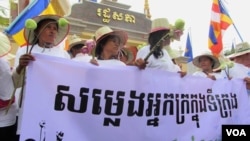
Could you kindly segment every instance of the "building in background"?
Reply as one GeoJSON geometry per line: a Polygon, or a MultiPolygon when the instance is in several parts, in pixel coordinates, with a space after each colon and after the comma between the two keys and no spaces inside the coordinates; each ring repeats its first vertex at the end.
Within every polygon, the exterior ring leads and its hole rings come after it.
{"type": "MultiPolygon", "coordinates": [[[[133,11],[129,10],[131,6],[126,4],[120,3],[116,0],[103,0],[99,2],[91,0],[81,0],[71,6],[70,0],[50,0],[51,4],[53,8],[57,14],[64,17],[70,21],[71,27],[69,36],[76,34],[85,40],[93,39],[95,31],[100,27],[106,25],[110,27],[114,30],[125,30],[128,34],[128,41],[126,47],[130,49],[135,56],[137,50],[137,46],[147,43],[147,37],[151,27],[151,23],[148,3],[145,3],[145,13],[140,13],[133,11]]],[[[33,0],[9,0],[10,4],[9,9],[10,13],[9,22],[13,21],[17,17],[19,13],[27,7],[33,0]]],[[[11,53],[14,54],[19,46],[10,38],[12,42],[12,48],[11,53]]],[[[14,60],[13,58],[10,63],[13,64],[14,60]]]]}
{"type": "Polygon", "coordinates": [[[73,4],[69,11],[65,16],[69,20],[71,24],[71,34],[76,34],[85,39],[92,39],[96,30],[100,27],[106,25],[110,27],[114,30],[119,30],[119,29],[127,31],[129,39],[128,40],[127,47],[135,47],[146,42],[147,42],[147,35],[150,30],[151,26],[151,20],[147,18],[145,14],[129,10],[130,6],[126,4],[119,3],[118,1],[110,0],[103,0],[100,2],[94,2],[90,0],[88,1],[86,0],[81,2],[73,4]]]}

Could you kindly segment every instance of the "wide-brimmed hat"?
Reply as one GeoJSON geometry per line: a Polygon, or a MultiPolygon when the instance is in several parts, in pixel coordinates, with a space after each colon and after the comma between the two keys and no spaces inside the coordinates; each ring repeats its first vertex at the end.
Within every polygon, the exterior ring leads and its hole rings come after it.
{"type": "Polygon", "coordinates": [[[168,20],[169,19],[163,18],[156,18],[158,19],[154,19],[152,22],[151,29],[150,33],[151,33],[162,30],[170,30],[171,26],[168,20]]]}
{"type": "MultiPolygon", "coordinates": [[[[69,22],[64,18],[60,16],[56,15],[41,15],[33,18],[32,17],[33,22],[34,20],[37,25],[38,25],[40,21],[47,19],[55,20],[58,25],[58,33],[55,40],[54,44],[55,46],[62,42],[64,39],[68,34],[70,27],[69,22]]],[[[35,37],[36,37],[34,31],[35,31],[34,29],[30,29],[31,26],[28,24],[35,24],[31,22],[30,23],[28,22],[32,19],[28,19],[27,21],[26,19],[26,27],[24,29],[24,35],[25,39],[28,44],[34,44],[32,43],[35,37]]],[[[35,26],[36,28],[36,25],[35,26]]]]}
{"type": "Polygon", "coordinates": [[[229,56],[229,58],[233,59],[233,58],[243,55],[247,53],[250,53],[250,47],[249,43],[245,42],[244,42],[237,44],[234,50],[234,53],[229,56]]]}
{"type": "Polygon", "coordinates": [[[220,65],[220,63],[217,57],[216,57],[209,52],[204,52],[206,53],[202,53],[202,54],[195,57],[192,62],[193,62],[194,65],[199,68],[200,67],[199,62],[200,58],[203,57],[208,57],[213,60],[213,64],[212,68],[215,69],[219,67],[220,65]]]}
{"type": "Polygon", "coordinates": [[[177,63],[175,64],[187,64],[189,59],[189,57],[181,56],[177,57],[172,59],[177,63]]]}
{"type": "Polygon", "coordinates": [[[182,56],[180,51],[175,49],[173,49],[170,47],[166,47],[166,49],[168,53],[172,60],[173,60],[178,64],[184,64],[188,63],[188,61],[189,57],[182,56]]]}
{"type": "Polygon", "coordinates": [[[69,37],[69,49],[67,50],[69,50],[74,46],[80,44],[83,46],[85,46],[85,44],[84,40],[80,38],[80,37],[76,35],[73,35],[69,37]]]}
{"type": "Polygon", "coordinates": [[[5,33],[0,32],[0,57],[7,55],[10,51],[11,50],[11,46],[9,38],[4,34],[5,33]]]}
{"type": "Polygon", "coordinates": [[[15,58],[17,56],[11,53],[9,53],[4,56],[2,57],[5,58],[7,60],[11,60],[15,58]]]}
{"type": "Polygon", "coordinates": [[[121,39],[121,43],[124,45],[126,44],[128,37],[127,33],[125,31],[117,30],[115,31],[111,29],[111,28],[107,26],[104,26],[98,29],[97,30],[95,33],[95,37],[94,35],[96,42],[96,44],[109,35],[116,35],[121,39]]]}

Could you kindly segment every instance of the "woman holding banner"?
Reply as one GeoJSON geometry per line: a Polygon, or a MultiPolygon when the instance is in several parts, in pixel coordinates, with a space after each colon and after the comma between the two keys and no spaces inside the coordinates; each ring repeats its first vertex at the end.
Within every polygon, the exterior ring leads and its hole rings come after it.
{"type": "Polygon", "coordinates": [[[171,41],[175,34],[173,30],[171,30],[171,26],[166,18],[158,18],[152,21],[152,26],[151,30],[149,34],[148,41],[149,45],[146,46],[142,48],[137,52],[136,59],[134,63],[137,67],[141,69],[145,69],[145,67],[153,68],[173,72],[178,72],[180,73],[182,77],[187,74],[185,72],[181,72],[181,70],[178,65],[174,64],[171,58],[168,53],[165,49],[164,47],[170,45],[171,41]]]}
{"type": "Polygon", "coordinates": [[[246,86],[249,98],[250,101],[250,47],[249,43],[245,42],[243,42],[238,44],[237,44],[235,48],[235,53],[231,55],[230,54],[230,59],[234,61],[234,64],[232,68],[228,69],[228,71],[222,71],[222,75],[226,77],[233,78],[237,78],[244,79],[245,83],[246,81],[246,86]]]}
{"type": "Polygon", "coordinates": [[[52,56],[60,57],[65,58],[70,58],[69,54],[58,45],[65,39],[65,38],[68,34],[69,30],[69,25],[65,19],[60,17],[56,15],[41,15],[43,16],[34,17],[32,20],[30,19],[26,21],[26,26],[24,31],[24,35],[27,42],[27,47],[22,47],[17,50],[15,62],[14,67],[15,67],[18,74],[20,74],[22,70],[26,67],[30,60],[34,60],[34,59],[31,55],[31,53],[40,53],[52,56]]]}
{"type": "Polygon", "coordinates": [[[21,91],[21,93],[19,89],[20,94],[20,109],[18,123],[18,135],[19,133],[20,127],[20,123],[22,116],[22,98],[24,85],[25,73],[25,69],[28,65],[30,61],[34,61],[35,59],[33,55],[32,54],[34,53],[41,54],[58,57],[70,59],[70,56],[67,51],[65,51],[61,46],[60,48],[60,44],[65,38],[68,34],[70,26],[69,25],[67,20],[59,16],[55,15],[43,15],[35,17],[32,19],[28,19],[25,26],[24,33],[25,38],[27,42],[27,46],[25,47],[20,47],[17,51],[15,60],[13,76],[16,86],[22,87],[21,91]]]}
{"type": "Polygon", "coordinates": [[[106,26],[104,26],[100,28],[95,32],[96,45],[92,52],[93,59],[91,59],[90,63],[97,65],[112,65],[125,66],[127,65],[123,62],[119,60],[119,56],[122,49],[126,43],[128,38],[127,32],[119,30],[113,31],[110,27],[106,26]]]}
{"type": "Polygon", "coordinates": [[[218,73],[212,71],[220,66],[220,63],[218,59],[216,59],[218,58],[214,56],[210,53],[206,52],[204,53],[202,53],[202,54],[195,57],[192,62],[194,65],[195,66],[199,68],[200,70],[193,73],[193,75],[198,76],[210,78],[210,79],[215,80],[223,77],[220,75],[222,74],[218,73]]]}
{"type": "Polygon", "coordinates": [[[6,113],[6,107],[8,107],[8,103],[10,102],[11,96],[14,90],[14,84],[13,84],[11,71],[9,63],[4,57],[7,55],[11,48],[10,42],[7,36],[5,35],[1,32],[0,35],[0,140],[3,141],[18,141],[18,139],[16,139],[16,132],[17,128],[16,123],[17,108],[17,104],[16,100],[13,100],[10,105],[8,113],[6,113]]]}

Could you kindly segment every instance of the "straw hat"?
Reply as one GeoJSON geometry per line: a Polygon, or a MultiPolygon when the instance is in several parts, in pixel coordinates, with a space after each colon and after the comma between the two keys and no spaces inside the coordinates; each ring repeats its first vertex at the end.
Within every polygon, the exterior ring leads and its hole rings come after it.
{"type": "Polygon", "coordinates": [[[230,58],[234,58],[245,54],[250,53],[250,47],[249,43],[245,42],[244,42],[237,44],[235,48],[235,52],[228,57],[230,58]]]}
{"type": "Polygon", "coordinates": [[[182,56],[178,56],[180,57],[173,58],[176,63],[179,64],[187,64],[189,59],[189,57],[182,56]]]}
{"type": "Polygon", "coordinates": [[[199,65],[199,61],[201,57],[208,57],[212,59],[213,61],[213,67],[211,68],[215,69],[219,67],[220,65],[220,63],[217,57],[213,56],[211,53],[207,52],[204,53],[200,55],[195,57],[192,62],[193,62],[193,64],[197,67],[201,66],[199,65]]]}
{"type": "Polygon", "coordinates": [[[166,49],[168,53],[171,58],[172,59],[178,64],[184,63],[182,64],[188,63],[188,61],[189,57],[181,56],[179,51],[175,49],[170,48],[172,47],[167,47],[166,49]]]}
{"type": "Polygon", "coordinates": [[[171,26],[166,18],[157,18],[158,19],[154,19],[152,22],[151,30],[150,33],[151,33],[162,30],[170,30],[171,28],[171,26]]]}
{"type": "Polygon", "coordinates": [[[85,46],[84,40],[82,40],[79,36],[75,35],[72,35],[69,39],[69,49],[67,50],[69,50],[74,46],[80,44],[83,46],[85,46]]]}
{"type": "Polygon", "coordinates": [[[34,30],[35,32],[34,28],[37,28],[35,27],[40,24],[38,23],[44,20],[47,19],[55,20],[58,25],[58,33],[55,40],[54,44],[55,46],[62,42],[64,39],[68,34],[70,27],[70,26],[67,20],[57,15],[40,15],[42,16],[38,16],[31,19],[26,20],[24,31],[24,35],[25,39],[28,44],[32,44],[33,41],[36,36],[35,35],[34,30]],[[28,40],[29,33],[30,35],[29,39],[28,40]],[[35,22],[35,24],[33,23],[35,22]]]}
{"type": "Polygon", "coordinates": [[[113,31],[110,27],[106,26],[104,26],[102,27],[96,30],[98,31],[95,32],[95,36],[96,44],[109,35],[116,35],[120,38],[123,45],[125,45],[127,41],[128,37],[127,33],[124,31],[119,30],[121,31],[116,30],[118,31],[113,31]]]}
{"type": "Polygon", "coordinates": [[[15,58],[17,56],[13,55],[15,54],[9,53],[4,56],[2,57],[5,58],[7,60],[11,60],[15,58]]]}
{"type": "Polygon", "coordinates": [[[11,46],[9,38],[4,34],[5,33],[0,32],[0,57],[7,55],[10,51],[11,50],[11,46]]]}

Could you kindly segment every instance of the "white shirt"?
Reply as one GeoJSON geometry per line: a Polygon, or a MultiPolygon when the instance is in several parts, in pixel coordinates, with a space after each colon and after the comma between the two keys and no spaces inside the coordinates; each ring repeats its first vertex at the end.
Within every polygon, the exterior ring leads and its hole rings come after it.
{"type": "MultiPolygon", "coordinates": [[[[123,62],[119,60],[115,59],[104,60],[100,60],[95,57],[95,60],[96,58],[98,64],[100,65],[98,66],[125,66],[127,65],[123,62]]],[[[79,53],[73,58],[72,59],[72,60],[82,62],[90,62],[90,61],[92,58],[93,57],[87,54],[79,53]]]]}
{"type": "Polygon", "coordinates": [[[76,54],[77,55],[73,58],[71,59],[75,61],[86,62],[90,62],[90,61],[92,58],[93,57],[87,54],[80,53],[76,54]]]}
{"type": "MultiPolygon", "coordinates": [[[[162,49],[163,55],[161,58],[156,59],[153,55],[153,54],[151,55],[147,61],[148,61],[147,67],[152,68],[168,71],[172,72],[176,72],[181,71],[181,70],[178,65],[175,65],[172,60],[168,53],[167,53],[166,49],[162,49]]],[[[136,57],[136,59],[142,58],[143,59],[149,54],[150,50],[150,46],[149,45],[144,47],[143,47],[139,50],[138,51],[136,57]]]]}
{"type": "MultiPolygon", "coordinates": [[[[234,62],[234,66],[231,68],[229,68],[229,76],[233,78],[237,78],[244,79],[246,77],[250,77],[250,68],[247,67],[241,64],[237,63],[234,62]]],[[[225,70],[222,70],[221,74],[225,77],[226,77],[226,75],[225,70]]]]}
{"type": "MultiPolygon", "coordinates": [[[[207,77],[207,73],[206,75],[203,71],[197,71],[192,74],[195,76],[207,77]]],[[[219,73],[209,73],[209,75],[211,75],[215,76],[216,79],[220,79],[224,77],[219,73]]]]}
{"type": "Polygon", "coordinates": [[[119,60],[115,59],[111,59],[107,60],[97,60],[97,61],[100,67],[101,66],[125,66],[127,65],[123,62],[119,60]]]}
{"type": "MultiPolygon", "coordinates": [[[[71,59],[70,58],[70,57],[69,53],[65,50],[58,46],[57,46],[50,48],[43,48],[36,44],[35,46],[34,44],[33,50],[32,48],[31,54],[34,53],[44,54],[46,55],[58,57],[71,59]]],[[[14,67],[15,69],[18,65],[20,56],[24,54],[26,54],[26,46],[24,47],[19,47],[16,53],[15,64],[14,62],[14,67]]],[[[31,48],[30,46],[29,49],[31,48]]]]}
{"type": "MultiPolygon", "coordinates": [[[[63,49],[63,48],[59,46],[55,46],[51,48],[44,48],[40,47],[37,43],[35,46],[34,44],[33,50],[32,48],[31,54],[33,53],[44,54],[46,55],[58,57],[70,59],[70,56],[67,51],[63,49]]],[[[16,56],[14,66],[14,70],[16,70],[15,68],[17,67],[19,63],[19,59],[21,55],[26,54],[26,47],[22,47],[18,48],[18,49],[16,53],[16,56]]],[[[21,123],[20,125],[22,118],[23,108],[21,107],[19,111],[18,126],[17,134],[19,134],[21,126],[21,123]]],[[[19,88],[16,93],[20,94],[20,89],[22,88],[19,88]]],[[[23,101],[25,100],[25,96],[23,93],[23,101]]],[[[31,48],[30,46],[29,48],[31,48]]]]}
{"type": "MultiPolygon", "coordinates": [[[[235,78],[244,79],[246,77],[250,77],[250,68],[247,67],[241,64],[234,62],[234,66],[233,67],[228,69],[229,71],[229,75],[231,78],[235,78]]],[[[225,70],[221,70],[223,71],[221,73],[224,78],[228,78],[227,77],[225,70]]],[[[250,100],[250,91],[248,88],[247,90],[249,98],[249,102],[250,100]]]]}
{"type": "MultiPolygon", "coordinates": [[[[13,84],[11,72],[9,63],[5,60],[2,58],[0,58],[0,99],[5,101],[10,99],[14,90],[14,84],[13,84]]],[[[17,102],[15,101],[11,106],[7,114],[5,114],[6,112],[6,107],[4,108],[0,108],[0,127],[4,127],[14,125],[16,121],[17,107],[17,102]]]]}

